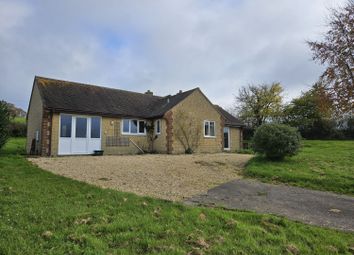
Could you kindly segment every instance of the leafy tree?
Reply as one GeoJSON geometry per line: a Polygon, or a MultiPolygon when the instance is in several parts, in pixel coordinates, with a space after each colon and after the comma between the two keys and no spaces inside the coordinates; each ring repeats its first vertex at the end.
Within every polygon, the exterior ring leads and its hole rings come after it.
{"type": "Polygon", "coordinates": [[[291,156],[296,155],[300,147],[301,136],[300,135],[296,128],[281,124],[264,124],[257,128],[253,138],[253,146],[255,152],[263,154],[268,158],[272,160],[280,160],[287,156],[291,156]]]}
{"type": "Polygon", "coordinates": [[[325,35],[323,41],[319,42],[315,41],[313,42],[309,41],[308,44],[313,54],[313,59],[327,66],[324,72],[320,77],[320,83],[324,84],[330,97],[332,98],[336,108],[337,113],[342,114],[342,113],[353,112],[354,106],[354,1],[350,0],[345,7],[337,10],[332,9],[329,25],[329,30],[325,35]]]}
{"type": "Polygon", "coordinates": [[[259,85],[250,85],[246,87],[242,87],[239,91],[238,95],[235,99],[235,106],[238,116],[247,124],[252,127],[257,127],[263,124],[268,120],[273,120],[278,118],[281,116],[282,108],[282,95],[283,89],[280,83],[273,83],[270,85],[265,84],[259,85]]]}
{"type": "Polygon", "coordinates": [[[3,147],[7,140],[9,135],[9,131],[8,128],[10,121],[10,112],[8,108],[7,103],[4,101],[0,101],[0,149],[3,147]]]}
{"type": "Polygon", "coordinates": [[[330,136],[334,134],[334,130],[336,127],[336,122],[332,120],[333,106],[332,100],[328,96],[325,91],[325,88],[320,84],[316,84],[308,91],[304,93],[299,97],[292,100],[284,109],[284,123],[294,127],[298,128],[302,136],[306,138],[330,138],[330,136]]]}
{"type": "Polygon", "coordinates": [[[180,143],[181,143],[185,150],[185,153],[190,154],[194,152],[199,146],[202,129],[201,125],[188,113],[184,111],[180,110],[178,111],[177,111],[174,117],[174,120],[176,124],[174,130],[176,137],[180,143]]]}

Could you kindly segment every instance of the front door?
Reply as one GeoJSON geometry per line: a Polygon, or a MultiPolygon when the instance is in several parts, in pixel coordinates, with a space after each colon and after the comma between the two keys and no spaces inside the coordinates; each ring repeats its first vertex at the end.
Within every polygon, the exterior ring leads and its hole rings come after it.
{"type": "Polygon", "coordinates": [[[230,129],[228,127],[224,127],[224,150],[230,150],[230,129]]]}

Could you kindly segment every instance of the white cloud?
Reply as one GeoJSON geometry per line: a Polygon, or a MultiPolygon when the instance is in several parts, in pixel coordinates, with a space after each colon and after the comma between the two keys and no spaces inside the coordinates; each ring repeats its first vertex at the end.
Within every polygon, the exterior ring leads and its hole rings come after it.
{"type": "Polygon", "coordinates": [[[344,2],[331,0],[298,1],[282,0],[265,1],[261,0],[243,1],[201,1],[196,0],[172,1],[68,1],[14,1],[0,1],[0,84],[1,92],[0,97],[27,108],[33,77],[37,74],[62,79],[93,83],[142,92],[149,89],[160,95],[176,93],[180,89],[186,90],[198,85],[213,102],[226,106],[231,105],[238,88],[249,83],[257,83],[279,81],[285,86],[288,98],[298,95],[301,89],[305,89],[316,80],[322,68],[311,61],[311,55],[304,40],[318,38],[324,30],[329,8],[344,2]]]}

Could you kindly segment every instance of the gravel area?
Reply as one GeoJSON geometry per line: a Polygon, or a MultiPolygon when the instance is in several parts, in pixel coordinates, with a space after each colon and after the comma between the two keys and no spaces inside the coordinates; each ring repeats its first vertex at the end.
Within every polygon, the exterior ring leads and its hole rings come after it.
{"type": "Polygon", "coordinates": [[[240,178],[240,171],[252,156],[250,155],[223,153],[216,154],[171,155],[138,155],[116,156],[102,156],[98,157],[88,156],[78,156],[47,158],[43,157],[37,158],[29,158],[29,160],[40,167],[53,173],[107,188],[144,195],[175,201],[182,200],[202,193],[206,193],[209,189],[223,183],[240,178]]]}

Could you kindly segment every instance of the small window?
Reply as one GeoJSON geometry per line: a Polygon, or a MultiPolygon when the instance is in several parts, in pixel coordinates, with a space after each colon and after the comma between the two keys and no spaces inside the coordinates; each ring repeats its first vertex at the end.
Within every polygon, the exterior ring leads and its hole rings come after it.
{"type": "Polygon", "coordinates": [[[91,120],[91,138],[100,138],[100,117],[92,117],[91,120]]]}
{"type": "Polygon", "coordinates": [[[70,115],[66,115],[62,114],[60,118],[60,137],[65,137],[70,138],[71,136],[72,120],[72,116],[70,115]]]}
{"type": "Polygon", "coordinates": [[[162,121],[158,120],[156,122],[156,134],[160,134],[161,132],[161,122],[162,121]]]}
{"type": "Polygon", "coordinates": [[[124,119],[123,122],[123,133],[129,133],[129,128],[130,120],[126,119],[124,119]]]}
{"type": "Polygon", "coordinates": [[[215,121],[204,121],[204,136],[207,137],[215,137],[215,121]]]}
{"type": "Polygon", "coordinates": [[[76,138],[86,138],[87,136],[87,118],[80,117],[76,117],[76,138]]]}
{"type": "Polygon", "coordinates": [[[139,121],[139,133],[145,133],[145,122],[143,121],[139,121]]]}
{"type": "Polygon", "coordinates": [[[134,133],[133,134],[137,133],[137,125],[138,121],[136,120],[131,120],[130,125],[130,133],[134,133]]]}

